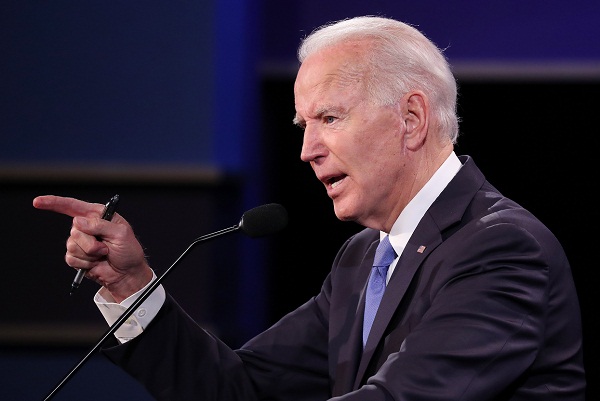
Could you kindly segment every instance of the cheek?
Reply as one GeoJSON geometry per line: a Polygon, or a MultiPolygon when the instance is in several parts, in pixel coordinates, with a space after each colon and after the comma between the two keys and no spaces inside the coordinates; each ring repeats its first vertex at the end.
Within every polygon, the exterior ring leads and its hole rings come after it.
{"type": "Polygon", "coordinates": [[[403,123],[399,120],[395,114],[390,113],[391,115],[380,116],[376,121],[363,121],[362,132],[360,136],[360,146],[364,149],[368,149],[372,152],[379,154],[382,157],[387,157],[391,155],[400,154],[402,146],[403,134],[405,130],[403,128],[403,123]]]}
{"type": "Polygon", "coordinates": [[[363,164],[367,165],[362,167],[372,171],[374,170],[379,173],[383,173],[392,166],[397,165],[402,152],[402,147],[399,137],[389,133],[387,134],[378,136],[357,144],[358,155],[363,164]]]}

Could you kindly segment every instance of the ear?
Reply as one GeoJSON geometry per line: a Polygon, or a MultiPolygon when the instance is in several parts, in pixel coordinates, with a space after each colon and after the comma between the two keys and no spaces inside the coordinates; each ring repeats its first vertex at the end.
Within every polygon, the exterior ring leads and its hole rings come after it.
{"type": "Polygon", "coordinates": [[[412,150],[415,150],[421,147],[425,141],[428,132],[429,114],[429,103],[427,98],[423,92],[419,91],[408,92],[403,98],[402,103],[402,117],[404,120],[406,128],[405,137],[405,143],[407,147],[412,150]]]}

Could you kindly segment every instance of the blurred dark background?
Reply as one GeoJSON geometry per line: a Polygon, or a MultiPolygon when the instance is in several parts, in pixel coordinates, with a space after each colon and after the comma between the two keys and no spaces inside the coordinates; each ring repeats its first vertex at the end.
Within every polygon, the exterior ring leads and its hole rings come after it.
{"type": "MultiPolygon", "coordinates": [[[[419,2],[389,1],[353,2],[248,0],[227,1],[58,1],[4,0],[0,6],[0,265],[0,292],[0,386],[3,398],[14,400],[42,400],[108,329],[92,301],[97,285],[86,280],[74,296],[67,295],[74,273],[62,260],[71,218],[35,210],[30,203],[36,195],[52,193],[103,203],[116,193],[122,195],[119,210],[135,228],[158,274],[163,273],[198,236],[237,224],[244,210],[272,201],[286,206],[291,221],[277,237],[252,239],[236,234],[198,246],[187,255],[163,284],[193,316],[235,348],[317,292],[341,243],[359,228],[357,224],[337,222],[329,199],[308,166],[300,161],[301,132],[292,125],[295,51],[300,39],[322,23],[357,15],[374,14],[397,18],[417,26],[446,52],[459,82],[459,112],[462,122],[457,154],[471,154],[493,184],[541,218],[561,240],[570,258],[582,306],[589,400],[599,398],[599,370],[593,295],[598,286],[594,249],[599,210],[591,205],[597,184],[594,162],[600,144],[597,117],[600,104],[600,3],[585,1],[498,1],[484,2],[427,0],[419,2]]],[[[100,356],[93,356],[54,399],[151,399],[144,389],[100,356]]]]}

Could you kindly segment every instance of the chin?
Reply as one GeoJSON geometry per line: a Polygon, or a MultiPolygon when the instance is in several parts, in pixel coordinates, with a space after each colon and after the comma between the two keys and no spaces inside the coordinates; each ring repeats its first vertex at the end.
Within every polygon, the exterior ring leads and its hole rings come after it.
{"type": "Polygon", "coordinates": [[[337,218],[342,221],[355,221],[356,217],[355,210],[352,208],[348,207],[348,205],[344,205],[338,202],[336,203],[334,200],[334,211],[337,218]]]}

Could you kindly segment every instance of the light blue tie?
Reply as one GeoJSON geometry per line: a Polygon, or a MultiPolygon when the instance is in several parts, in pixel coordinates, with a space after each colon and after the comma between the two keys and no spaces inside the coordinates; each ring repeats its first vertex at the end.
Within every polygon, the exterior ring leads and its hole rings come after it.
{"type": "Polygon", "coordinates": [[[389,266],[395,258],[396,254],[389,240],[389,236],[385,236],[378,246],[375,254],[374,261],[366,291],[364,320],[363,323],[363,346],[366,344],[370,330],[386,287],[386,279],[389,266]]]}

